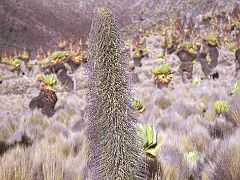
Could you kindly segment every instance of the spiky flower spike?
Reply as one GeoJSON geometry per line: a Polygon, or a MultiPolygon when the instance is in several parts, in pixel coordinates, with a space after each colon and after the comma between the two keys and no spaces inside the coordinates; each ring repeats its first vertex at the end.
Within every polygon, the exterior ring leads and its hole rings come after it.
{"type": "Polygon", "coordinates": [[[88,105],[86,109],[86,116],[88,123],[89,156],[88,167],[88,172],[91,179],[104,180],[125,180],[146,179],[147,173],[144,152],[141,144],[141,140],[137,133],[137,121],[135,117],[134,108],[132,104],[131,95],[126,70],[126,59],[124,53],[124,49],[123,42],[121,38],[121,34],[115,20],[113,13],[107,7],[101,7],[96,12],[95,19],[93,20],[90,35],[90,45],[89,60],[87,64],[88,68],[88,72],[90,80],[89,85],[89,90],[87,95],[88,105]]]}

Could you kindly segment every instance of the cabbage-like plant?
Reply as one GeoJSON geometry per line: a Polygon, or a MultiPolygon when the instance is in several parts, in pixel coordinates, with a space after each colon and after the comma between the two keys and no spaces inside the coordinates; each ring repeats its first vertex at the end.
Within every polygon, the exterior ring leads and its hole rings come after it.
{"type": "Polygon", "coordinates": [[[141,57],[140,52],[138,49],[135,49],[133,52],[133,57],[136,58],[140,58],[141,57]]]}
{"type": "Polygon", "coordinates": [[[237,28],[235,29],[240,29],[240,19],[237,19],[233,21],[231,25],[231,27],[232,29],[237,28]]]}
{"type": "Polygon", "coordinates": [[[139,99],[135,99],[134,102],[134,104],[137,110],[141,113],[145,110],[145,108],[142,104],[142,103],[139,99]]]}
{"type": "Polygon", "coordinates": [[[184,153],[184,160],[189,166],[194,167],[196,166],[198,161],[199,161],[200,157],[201,157],[199,152],[197,151],[189,151],[191,152],[184,153]]]}
{"type": "Polygon", "coordinates": [[[217,100],[219,101],[215,101],[213,105],[214,107],[214,109],[217,115],[223,114],[223,113],[227,112],[230,108],[230,107],[229,103],[223,100],[217,100]]]}
{"type": "Polygon", "coordinates": [[[168,75],[172,74],[172,70],[170,65],[169,64],[166,64],[153,68],[152,73],[153,71],[154,76],[163,75],[168,75]]]}
{"type": "Polygon", "coordinates": [[[15,67],[20,67],[21,63],[22,62],[18,59],[14,57],[14,58],[9,59],[9,65],[15,67]]]}
{"type": "Polygon", "coordinates": [[[162,53],[157,53],[156,58],[158,59],[156,60],[160,60],[159,61],[164,59],[164,53],[160,52],[162,53]]]}
{"type": "Polygon", "coordinates": [[[57,81],[55,77],[51,75],[48,75],[44,76],[40,74],[37,76],[37,80],[43,82],[43,84],[41,88],[41,90],[38,96],[35,97],[30,101],[29,106],[32,110],[36,108],[37,108],[41,109],[42,113],[47,116],[50,117],[54,114],[55,110],[54,109],[56,103],[58,99],[55,92],[56,92],[56,88],[55,87],[57,83],[57,81]]]}
{"type": "Polygon", "coordinates": [[[220,44],[220,40],[219,35],[218,33],[210,33],[207,37],[206,39],[208,44],[208,45],[212,46],[216,46],[220,44]]]}
{"type": "Polygon", "coordinates": [[[60,49],[64,49],[67,45],[67,44],[65,40],[61,41],[60,41],[58,45],[58,46],[60,49]]]}
{"type": "Polygon", "coordinates": [[[203,80],[199,77],[195,77],[192,81],[193,84],[200,84],[202,81],[203,80]]]}
{"type": "Polygon", "coordinates": [[[21,59],[24,60],[29,60],[30,56],[28,52],[25,50],[24,50],[22,54],[20,56],[21,59]]]}
{"type": "Polygon", "coordinates": [[[152,73],[153,71],[155,83],[157,84],[157,87],[162,87],[169,84],[173,77],[171,66],[168,64],[166,64],[153,68],[152,73]]]}
{"type": "Polygon", "coordinates": [[[55,87],[57,83],[57,79],[52,75],[47,75],[43,77],[44,88],[45,88],[52,91],[56,91],[55,87]]]}
{"type": "Polygon", "coordinates": [[[143,145],[145,152],[148,156],[150,158],[155,158],[157,154],[158,153],[159,153],[162,143],[162,139],[158,140],[157,138],[157,134],[154,128],[149,124],[138,124],[139,132],[140,136],[142,139],[143,145]]]}
{"type": "Polygon", "coordinates": [[[235,52],[236,51],[238,47],[236,43],[232,42],[233,43],[227,43],[227,47],[231,52],[235,52]]]}
{"type": "Polygon", "coordinates": [[[148,47],[142,49],[143,53],[143,56],[147,56],[150,52],[152,50],[148,47]]]}
{"type": "Polygon", "coordinates": [[[54,62],[54,61],[61,60],[65,60],[67,58],[68,54],[68,52],[66,51],[57,51],[53,52],[50,56],[49,59],[54,62]]]}
{"type": "Polygon", "coordinates": [[[41,60],[39,63],[41,67],[45,67],[51,64],[51,60],[48,58],[41,60]]]}
{"type": "Polygon", "coordinates": [[[234,86],[234,90],[233,90],[232,94],[240,93],[240,80],[236,82],[234,86]]]}
{"type": "Polygon", "coordinates": [[[183,50],[189,53],[194,56],[198,55],[197,54],[199,43],[200,42],[191,43],[193,42],[187,42],[185,43],[179,44],[178,47],[178,51],[183,50]]]}

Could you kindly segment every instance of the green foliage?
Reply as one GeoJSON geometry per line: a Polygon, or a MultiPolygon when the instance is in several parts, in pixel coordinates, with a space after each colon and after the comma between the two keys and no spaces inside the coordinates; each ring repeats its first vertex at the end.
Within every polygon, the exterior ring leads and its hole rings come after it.
{"type": "Polygon", "coordinates": [[[131,40],[127,40],[126,42],[125,40],[125,48],[127,49],[131,49],[132,47],[132,45],[131,40]]]}
{"type": "Polygon", "coordinates": [[[178,47],[178,51],[181,50],[186,50],[184,51],[188,52],[193,55],[197,55],[198,44],[197,43],[187,42],[185,43],[179,44],[178,47]]]}
{"type": "Polygon", "coordinates": [[[134,100],[134,104],[137,110],[141,113],[145,110],[145,107],[143,107],[142,102],[140,100],[136,99],[134,100]]]}
{"type": "Polygon", "coordinates": [[[228,111],[230,108],[230,107],[229,103],[223,100],[217,100],[219,101],[215,101],[213,105],[214,107],[215,112],[219,115],[224,113],[228,111]]]}
{"type": "Polygon", "coordinates": [[[236,43],[232,42],[233,43],[229,43],[228,42],[227,47],[231,52],[235,52],[236,51],[238,47],[236,43]]]}
{"type": "Polygon", "coordinates": [[[148,30],[144,32],[144,35],[148,37],[151,36],[155,35],[154,34],[154,32],[148,30]]]}
{"type": "Polygon", "coordinates": [[[232,22],[232,27],[238,29],[240,29],[240,19],[237,19],[232,22]]]}
{"type": "Polygon", "coordinates": [[[45,59],[40,61],[40,65],[43,67],[48,66],[51,62],[52,61],[48,58],[45,59]]]}
{"type": "Polygon", "coordinates": [[[147,155],[152,158],[153,157],[155,157],[160,150],[162,143],[162,139],[158,140],[157,139],[157,134],[154,128],[149,124],[138,124],[139,131],[140,137],[141,137],[143,142],[143,146],[147,155]]]}
{"type": "Polygon", "coordinates": [[[240,93],[240,80],[239,80],[235,83],[233,93],[232,91],[233,94],[240,93]]]}
{"type": "Polygon", "coordinates": [[[199,161],[199,160],[201,156],[199,152],[197,151],[189,151],[191,152],[184,153],[184,159],[186,163],[192,167],[192,166],[196,166],[198,161],[199,161]]]}
{"type": "Polygon", "coordinates": [[[202,80],[201,79],[200,77],[195,77],[192,81],[193,84],[200,84],[202,80]]]}
{"type": "Polygon", "coordinates": [[[30,58],[30,55],[29,54],[25,49],[22,54],[21,53],[20,58],[23,58],[21,59],[26,60],[30,58]]]}
{"type": "Polygon", "coordinates": [[[20,67],[21,63],[21,61],[15,57],[10,59],[9,60],[9,65],[16,67],[20,67]]]}
{"type": "Polygon", "coordinates": [[[172,70],[170,65],[169,64],[166,64],[153,68],[152,73],[153,71],[154,76],[163,75],[168,75],[172,74],[172,70]]]}
{"type": "Polygon", "coordinates": [[[57,79],[52,75],[46,75],[45,77],[44,75],[43,81],[45,85],[54,87],[57,83],[57,79]]]}
{"type": "Polygon", "coordinates": [[[136,180],[147,179],[147,165],[145,157],[144,150],[141,145],[141,140],[137,133],[137,121],[134,115],[134,109],[128,83],[128,79],[126,75],[126,67],[127,63],[125,57],[122,52],[123,48],[122,39],[113,14],[109,9],[102,7],[97,10],[95,18],[92,23],[90,34],[90,48],[89,59],[87,63],[89,79],[88,104],[86,110],[86,114],[89,122],[88,127],[89,155],[88,168],[89,176],[95,179],[107,179],[112,180],[119,179],[123,180],[127,179],[136,180]]]}
{"type": "Polygon", "coordinates": [[[52,53],[49,58],[51,61],[62,60],[66,59],[66,58],[68,55],[67,51],[56,51],[52,53]]]}
{"type": "Polygon", "coordinates": [[[162,53],[157,53],[156,58],[157,56],[157,60],[159,60],[159,61],[164,59],[164,53],[160,52],[162,53]]]}
{"type": "Polygon", "coordinates": [[[209,45],[214,46],[219,45],[219,40],[220,42],[219,38],[219,34],[217,33],[210,33],[207,37],[207,39],[206,39],[209,45]]]}
{"type": "Polygon", "coordinates": [[[148,47],[142,49],[143,53],[144,57],[145,56],[152,50],[148,47]]]}
{"type": "Polygon", "coordinates": [[[135,58],[139,58],[140,56],[140,51],[136,49],[136,50],[133,51],[133,57],[135,58]]]}

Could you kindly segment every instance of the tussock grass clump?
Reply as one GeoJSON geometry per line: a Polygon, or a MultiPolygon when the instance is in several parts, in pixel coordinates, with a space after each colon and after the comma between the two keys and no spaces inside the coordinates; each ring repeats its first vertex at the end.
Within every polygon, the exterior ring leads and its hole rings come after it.
{"type": "Polygon", "coordinates": [[[144,152],[142,147],[140,138],[137,134],[137,121],[134,115],[134,108],[132,103],[130,90],[126,72],[126,60],[123,51],[123,45],[119,29],[113,14],[107,7],[101,7],[96,12],[95,18],[92,23],[90,35],[90,53],[88,62],[89,84],[87,113],[86,117],[89,123],[88,135],[89,147],[89,159],[88,168],[89,176],[95,179],[146,179],[146,164],[144,158],[144,152]]]}

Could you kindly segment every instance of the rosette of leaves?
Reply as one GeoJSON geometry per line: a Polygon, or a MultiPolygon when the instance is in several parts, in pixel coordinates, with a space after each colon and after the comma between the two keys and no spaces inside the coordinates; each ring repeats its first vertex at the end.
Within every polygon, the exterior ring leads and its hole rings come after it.
{"type": "Polygon", "coordinates": [[[128,50],[132,48],[133,46],[130,39],[129,39],[125,41],[125,48],[128,49],[128,50]]]}
{"type": "Polygon", "coordinates": [[[155,158],[157,154],[158,153],[159,153],[162,143],[162,139],[157,140],[157,134],[154,128],[149,124],[138,124],[139,133],[142,140],[144,149],[146,154],[147,154],[149,158],[155,158]]]}
{"type": "Polygon", "coordinates": [[[30,56],[28,52],[25,50],[24,50],[22,54],[21,53],[19,58],[23,59],[21,60],[27,60],[25,61],[29,60],[30,56]]]}
{"type": "Polygon", "coordinates": [[[229,43],[228,42],[227,47],[231,52],[235,52],[238,48],[237,44],[233,42],[234,43],[229,43]]]}
{"type": "Polygon", "coordinates": [[[67,57],[71,57],[72,61],[77,62],[75,63],[80,63],[82,58],[81,55],[80,50],[73,50],[69,52],[69,56],[67,57]]]}
{"type": "Polygon", "coordinates": [[[165,36],[167,34],[168,30],[168,28],[163,28],[162,30],[161,28],[160,35],[165,36]]]}
{"type": "Polygon", "coordinates": [[[166,48],[170,49],[171,47],[172,49],[173,44],[173,40],[172,36],[168,35],[166,35],[165,38],[165,44],[166,48]]]}
{"type": "Polygon", "coordinates": [[[37,76],[37,80],[43,83],[41,90],[38,96],[35,97],[30,101],[29,106],[32,110],[36,108],[37,108],[41,109],[42,113],[47,116],[50,117],[54,114],[55,111],[54,108],[57,101],[56,90],[55,85],[56,87],[57,82],[56,78],[52,75],[48,75],[44,76],[40,74],[40,75],[37,76]]]}
{"type": "Polygon", "coordinates": [[[133,52],[133,58],[140,58],[141,56],[140,51],[137,49],[136,48],[133,52]]]}
{"type": "Polygon", "coordinates": [[[155,35],[154,34],[154,32],[150,30],[146,30],[144,33],[144,35],[147,37],[155,35]]]}
{"type": "Polygon", "coordinates": [[[223,100],[217,100],[219,101],[215,101],[213,105],[214,107],[214,109],[217,115],[220,115],[226,112],[230,109],[230,106],[228,102],[223,100]]]}
{"type": "Polygon", "coordinates": [[[170,65],[168,64],[163,64],[163,65],[153,68],[152,73],[153,71],[154,76],[162,75],[165,74],[163,75],[168,75],[172,74],[172,70],[170,65]]]}
{"type": "Polygon", "coordinates": [[[16,57],[12,57],[14,58],[10,58],[8,63],[7,64],[10,68],[11,71],[13,71],[17,70],[19,74],[20,72],[21,61],[16,57]]]}
{"type": "Polygon", "coordinates": [[[139,112],[141,113],[144,112],[145,108],[142,104],[142,102],[138,99],[134,99],[134,104],[136,108],[138,111],[139,112]]]}
{"type": "Polygon", "coordinates": [[[169,64],[166,64],[153,68],[153,71],[152,71],[155,77],[155,80],[160,82],[164,84],[167,84],[172,80],[173,76],[171,66],[169,64]]]}
{"type": "Polygon", "coordinates": [[[193,56],[196,56],[197,55],[198,47],[199,44],[197,43],[188,42],[180,44],[178,46],[178,51],[183,50],[189,53],[193,56]]]}
{"type": "Polygon", "coordinates": [[[197,151],[189,151],[191,152],[184,153],[184,160],[188,165],[192,167],[197,165],[197,163],[200,159],[200,157],[201,157],[199,152],[197,151]]]}
{"type": "Polygon", "coordinates": [[[41,66],[43,68],[51,64],[51,60],[48,58],[41,60],[39,63],[41,66]]]}
{"type": "Polygon", "coordinates": [[[68,52],[66,51],[56,51],[52,53],[49,58],[50,60],[50,61],[54,62],[58,61],[62,61],[66,59],[68,55],[68,52]]]}
{"type": "Polygon", "coordinates": [[[50,90],[50,91],[54,91],[55,93],[56,89],[55,87],[57,83],[57,79],[52,75],[45,75],[43,78],[44,88],[50,90]]]}
{"type": "Polygon", "coordinates": [[[44,76],[41,74],[37,74],[36,78],[38,82],[39,80],[39,82],[43,81],[44,76]]]}
{"type": "Polygon", "coordinates": [[[150,176],[153,179],[155,177],[157,172],[159,168],[159,162],[158,162],[156,157],[158,153],[160,153],[161,148],[162,144],[162,139],[161,137],[158,141],[157,136],[157,134],[154,128],[149,124],[138,124],[139,134],[142,140],[142,144],[144,149],[147,156],[147,160],[149,168],[150,176]]]}
{"type": "Polygon", "coordinates": [[[213,46],[218,46],[220,44],[220,40],[219,33],[211,33],[207,36],[206,40],[208,45],[213,46]]]}
{"type": "Polygon", "coordinates": [[[240,19],[237,19],[233,21],[231,25],[231,28],[234,29],[240,29],[240,19]]]}
{"type": "Polygon", "coordinates": [[[157,53],[156,57],[158,61],[159,60],[160,61],[164,59],[165,55],[164,57],[164,53],[160,52],[161,53],[157,53]]]}
{"type": "Polygon", "coordinates": [[[18,68],[20,67],[21,63],[21,62],[17,57],[13,57],[7,58],[8,57],[2,59],[2,61],[3,63],[11,67],[18,68]]]}
{"type": "Polygon", "coordinates": [[[151,49],[148,47],[147,47],[143,49],[142,48],[143,56],[147,56],[149,53],[151,49]]]}
{"type": "Polygon", "coordinates": [[[168,83],[172,80],[173,74],[165,75],[166,74],[163,74],[156,76],[156,80],[160,81],[162,83],[168,83]]]}
{"type": "Polygon", "coordinates": [[[60,49],[64,49],[65,48],[67,44],[66,41],[62,40],[64,41],[60,41],[58,45],[58,46],[60,49]]]}
{"type": "Polygon", "coordinates": [[[0,62],[7,65],[9,61],[9,57],[5,56],[4,58],[3,56],[0,62]]]}
{"type": "Polygon", "coordinates": [[[27,64],[27,68],[30,70],[32,70],[34,64],[32,62],[28,62],[27,64]]]}
{"type": "Polygon", "coordinates": [[[192,81],[193,84],[200,84],[202,81],[203,80],[199,77],[195,77],[192,81]]]}
{"type": "Polygon", "coordinates": [[[240,80],[239,80],[235,83],[234,88],[234,89],[231,93],[231,94],[235,94],[240,93],[240,80]]]}
{"type": "Polygon", "coordinates": [[[183,167],[183,171],[186,177],[187,175],[188,179],[198,179],[199,175],[201,173],[203,166],[203,160],[200,153],[197,151],[188,151],[190,152],[185,152],[183,157],[183,161],[186,166],[183,167]]]}

